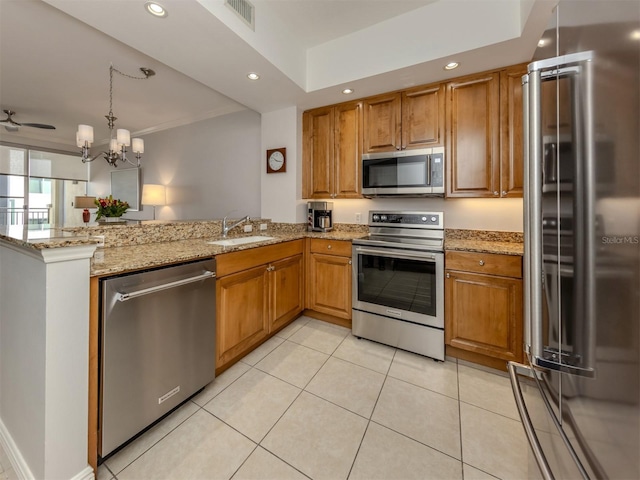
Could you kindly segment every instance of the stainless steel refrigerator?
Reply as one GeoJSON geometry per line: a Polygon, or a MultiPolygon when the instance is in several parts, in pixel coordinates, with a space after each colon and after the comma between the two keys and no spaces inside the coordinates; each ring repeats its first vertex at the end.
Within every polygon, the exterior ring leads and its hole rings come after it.
{"type": "Polygon", "coordinates": [[[526,366],[510,363],[509,368],[516,401],[531,448],[530,477],[567,479],[581,478],[640,479],[640,15],[640,1],[560,0],[553,15],[553,23],[543,36],[523,83],[525,138],[525,336],[526,366]]]}

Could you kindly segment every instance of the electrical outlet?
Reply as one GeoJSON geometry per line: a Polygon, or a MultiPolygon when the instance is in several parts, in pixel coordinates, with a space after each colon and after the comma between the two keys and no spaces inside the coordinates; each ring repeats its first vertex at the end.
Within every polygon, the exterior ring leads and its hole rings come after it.
{"type": "Polygon", "coordinates": [[[269,226],[265,223],[261,223],[260,226],[260,230],[262,231],[266,231],[268,227],[269,226]]]}
{"type": "Polygon", "coordinates": [[[105,236],[103,235],[97,235],[95,236],[91,236],[92,239],[98,240],[98,243],[95,245],[98,247],[104,247],[105,245],[105,236]]]}
{"type": "Polygon", "coordinates": [[[249,225],[244,225],[243,230],[248,233],[253,231],[253,227],[250,223],[249,225]]]}
{"type": "Polygon", "coordinates": [[[361,213],[355,213],[355,222],[359,224],[360,223],[362,222],[362,217],[361,213]]]}

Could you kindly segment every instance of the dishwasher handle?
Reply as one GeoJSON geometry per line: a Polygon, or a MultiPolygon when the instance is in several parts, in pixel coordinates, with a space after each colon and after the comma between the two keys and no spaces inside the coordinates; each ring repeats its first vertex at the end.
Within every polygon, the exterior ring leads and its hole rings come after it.
{"type": "Polygon", "coordinates": [[[118,292],[115,296],[116,300],[122,302],[153,293],[164,290],[177,287],[188,284],[197,282],[211,278],[215,278],[216,274],[210,271],[205,271],[205,272],[197,276],[175,281],[144,289],[128,293],[118,292]]]}

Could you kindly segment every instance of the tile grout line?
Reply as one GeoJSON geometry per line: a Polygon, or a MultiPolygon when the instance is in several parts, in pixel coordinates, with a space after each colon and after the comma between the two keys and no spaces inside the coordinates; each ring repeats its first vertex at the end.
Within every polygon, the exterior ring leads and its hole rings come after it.
{"type": "Polygon", "coordinates": [[[461,408],[460,387],[460,377],[458,360],[456,359],[455,366],[456,364],[456,381],[458,397],[458,411],[459,425],[460,447],[460,460],[461,476],[462,480],[464,480],[464,456],[463,443],[462,420],[461,408]]]}
{"type": "Polygon", "coordinates": [[[354,456],[351,466],[347,475],[347,479],[350,477],[354,467],[363,443],[370,426],[377,405],[381,395],[382,391],[387,380],[390,369],[397,352],[397,349],[394,349],[393,355],[390,362],[382,384],[379,392],[370,414],[369,418],[367,420],[367,424],[362,436],[361,440],[355,455],[354,456]]]}

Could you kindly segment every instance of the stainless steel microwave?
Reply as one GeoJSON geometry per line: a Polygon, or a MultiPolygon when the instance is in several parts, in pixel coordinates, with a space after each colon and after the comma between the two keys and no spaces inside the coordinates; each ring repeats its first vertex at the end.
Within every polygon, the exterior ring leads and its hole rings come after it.
{"type": "Polygon", "coordinates": [[[420,197],[425,196],[444,196],[445,191],[444,174],[444,147],[430,148],[368,154],[364,154],[362,158],[362,194],[366,197],[404,196],[420,197]]]}

